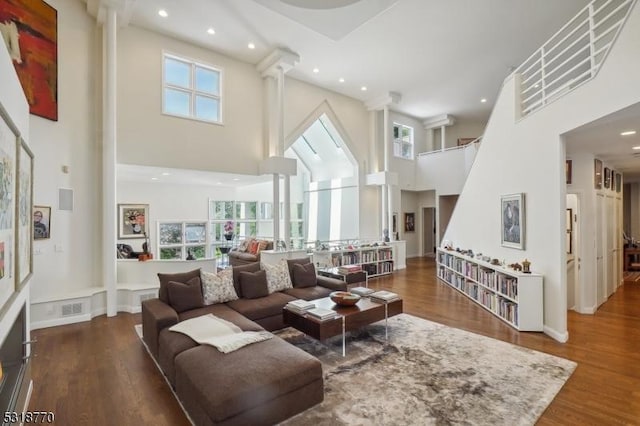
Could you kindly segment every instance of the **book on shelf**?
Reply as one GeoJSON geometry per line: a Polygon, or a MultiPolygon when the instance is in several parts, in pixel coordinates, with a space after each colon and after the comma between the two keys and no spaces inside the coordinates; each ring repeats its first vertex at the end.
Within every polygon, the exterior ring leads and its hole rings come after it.
{"type": "Polygon", "coordinates": [[[314,308],[315,308],[315,304],[311,302],[301,299],[296,299],[298,300],[291,301],[286,304],[286,308],[293,311],[300,313],[304,313],[314,308]]]}
{"type": "Polygon", "coordinates": [[[371,294],[374,293],[374,290],[369,288],[359,286],[357,287],[351,288],[349,291],[352,293],[362,296],[366,296],[371,294]]]}
{"type": "Polygon", "coordinates": [[[369,297],[375,301],[380,301],[384,303],[393,302],[391,301],[399,300],[400,298],[398,294],[388,291],[383,290],[381,291],[374,292],[369,295],[369,297]]]}
{"type": "Polygon", "coordinates": [[[335,318],[339,315],[334,311],[329,309],[321,308],[314,308],[307,311],[306,312],[311,316],[322,321],[335,318]]]}
{"type": "Polygon", "coordinates": [[[362,269],[360,265],[345,265],[337,267],[337,271],[341,274],[345,274],[357,272],[361,271],[362,269]]]}

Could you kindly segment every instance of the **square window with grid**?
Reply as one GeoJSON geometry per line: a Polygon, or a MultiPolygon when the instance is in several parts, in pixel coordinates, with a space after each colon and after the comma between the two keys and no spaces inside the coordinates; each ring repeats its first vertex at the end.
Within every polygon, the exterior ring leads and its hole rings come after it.
{"type": "Polygon", "coordinates": [[[393,144],[394,156],[407,159],[414,159],[414,128],[397,123],[393,123],[393,144]]]}

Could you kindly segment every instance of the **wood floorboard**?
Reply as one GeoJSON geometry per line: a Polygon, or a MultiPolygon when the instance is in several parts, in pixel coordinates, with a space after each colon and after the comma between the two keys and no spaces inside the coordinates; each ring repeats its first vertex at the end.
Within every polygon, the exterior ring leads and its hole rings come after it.
{"type": "MultiPolygon", "coordinates": [[[[626,281],[593,316],[568,312],[569,341],[562,345],[542,333],[518,332],[436,278],[434,260],[427,258],[415,258],[407,260],[408,268],[388,276],[370,280],[370,287],[391,290],[403,295],[405,312],[436,322],[569,359],[578,363],[577,369],[539,420],[538,425],[640,425],[640,280],[640,273],[626,274],[626,281]]],[[[161,374],[134,332],[134,325],[141,322],[139,314],[120,314],[114,318],[98,317],[89,322],[33,331],[33,338],[37,339],[32,360],[34,387],[29,410],[54,411],[58,425],[189,425],[188,421],[161,374]]]]}

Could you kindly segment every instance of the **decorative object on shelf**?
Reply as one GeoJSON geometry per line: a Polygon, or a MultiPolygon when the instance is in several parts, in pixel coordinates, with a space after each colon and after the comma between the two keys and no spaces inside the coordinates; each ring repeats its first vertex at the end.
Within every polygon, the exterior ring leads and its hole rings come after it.
{"type": "Polygon", "coordinates": [[[384,230],[383,228],[383,238],[384,242],[388,242],[390,241],[389,236],[389,231],[386,227],[384,230]]]}
{"type": "Polygon", "coordinates": [[[526,258],[522,263],[522,272],[525,273],[529,274],[531,273],[530,268],[531,262],[529,262],[526,258]]]}
{"type": "Polygon", "coordinates": [[[144,232],[144,240],[145,240],[142,245],[143,252],[137,256],[139,261],[144,261],[152,259],[153,257],[152,253],[149,250],[149,240],[148,236],[146,232],[144,232]]]}
{"type": "Polygon", "coordinates": [[[594,185],[595,189],[602,189],[603,176],[602,175],[602,169],[603,165],[601,160],[595,159],[594,162],[594,185]]]}
{"type": "Polygon", "coordinates": [[[502,246],[524,250],[525,244],[525,197],[523,192],[517,194],[503,195],[501,198],[501,242],[502,246]]]}
{"type": "Polygon", "coordinates": [[[361,296],[353,293],[342,291],[337,291],[330,293],[330,297],[333,302],[339,305],[344,306],[352,306],[356,304],[360,300],[361,296]]]}
{"type": "Polygon", "coordinates": [[[224,227],[224,236],[227,241],[229,241],[233,239],[234,235],[234,222],[231,220],[229,220],[225,222],[224,227]]]}
{"type": "Polygon", "coordinates": [[[489,256],[482,256],[482,260],[486,262],[490,262],[491,261],[491,257],[489,256]]]}
{"type": "Polygon", "coordinates": [[[195,258],[192,253],[190,249],[187,250],[187,255],[186,260],[195,260],[195,258]]]}
{"type": "Polygon", "coordinates": [[[147,204],[118,204],[118,239],[137,239],[144,238],[144,235],[149,232],[147,217],[148,219],[149,205],[147,204]]]}
{"type": "Polygon", "coordinates": [[[572,182],[572,160],[566,160],[565,170],[566,176],[566,184],[571,184],[572,182]]]}
{"type": "Polygon", "coordinates": [[[499,266],[501,264],[499,260],[500,259],[495,258],[493,259],[492,259],[490,263],[491,263],[491,265],[499,266]]]}
{"type": "Polygon", "coordinates": [[[518,263],[514,263],[509,265],[509,267],[513,269],[515,271],[522,271],[522,266],[518,263]]]}
{"type": "Polygon", "coordinates": [[[34,206],[33,219],[34,232],[33,237],[34,240],[49,239],[51,230],[51,206],[34,206]]]}
{"type": "Polygon", "coordinates": [[[415,213],[411,212],[412,213],[405,213],[405,232],[414,232],[415,230],[415,213]]]}

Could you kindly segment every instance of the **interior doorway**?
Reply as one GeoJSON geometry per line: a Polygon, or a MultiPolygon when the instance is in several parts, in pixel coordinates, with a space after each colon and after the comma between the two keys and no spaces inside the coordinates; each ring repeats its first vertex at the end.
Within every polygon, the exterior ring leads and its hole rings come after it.
{"type": "Polygon", "coordinates": [[[581,311],[581,305],[580,300],[581,270],[580,243],[580,228],[579,224],[580,212],[580,207],[579,196],[576,194],[566,194],[566,233],[565,238],[567,265],[567,308],[571,310],[581,311]]]}
{"type": "Polygon", "coordinates": [[[422,253],[423,256],[430,256],[435,255],[436,241],[436,209],[432,207],[422,209],[423,224],[422,225],[423,235],[422,242],[423,240],[422,253]]]}

